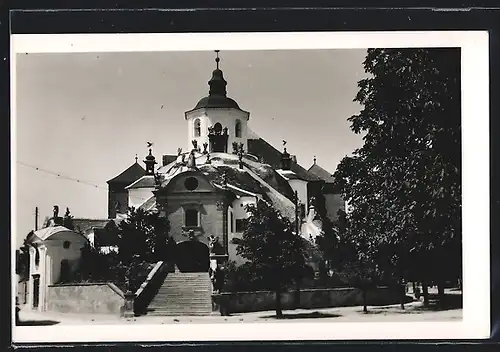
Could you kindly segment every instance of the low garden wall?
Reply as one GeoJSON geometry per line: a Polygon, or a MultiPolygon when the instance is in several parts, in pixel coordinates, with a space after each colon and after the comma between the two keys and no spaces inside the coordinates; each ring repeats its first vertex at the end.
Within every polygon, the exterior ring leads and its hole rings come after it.
{"type": "MultiPolygon", "coordinates": [[[[363,305],[363,296],[361,290],[354,288],[333,288],[329,289],[311,289],[301,290],[300,295],[300,307],[295,307],[295,292],[283,292],[281,301],[283,309],[290,309],[301,308],[305,309],[318,308],[322,308],[363,305]]],[[[247,292],[225,293],[214,295],[214,300],[218,303],[226,302],[225,303],[229,313],[271,310],[275,309],[275,296],[274,292],[266,291],[259,291],[255,292],[247,292]]],[[[369,290],[366,297],[368,305],[385,305],[400,303],[400,294],[391,288],[381,287],[380,288],[369,290]]],[[[407,301],[411,301],[411,297],[407,297],[407,301]]]]}
{"type": "Polygon", "coordinates": [[[107,314],[115,314],[120,315],[124,305],[124,294],[117,286],[111,283],[80,283],[76,284],[65,284],[49,285],[47,296],[47,310],[65,313],[84,313],[107,314]]]}

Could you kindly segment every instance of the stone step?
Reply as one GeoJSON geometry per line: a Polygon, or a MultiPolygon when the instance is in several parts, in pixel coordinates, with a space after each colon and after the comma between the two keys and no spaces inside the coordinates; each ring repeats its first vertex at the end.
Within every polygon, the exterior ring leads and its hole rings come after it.
{"type": "Polygon", "coordinates": [[[148,309],[156,311],[180,311],[188,313],[189,312],[203,311],[212,310],[212,305],[204,305],[206,306],[201,306],[193,307],[186,309],[181,306],[177,306],[161,307],[160,306],[150,307],[148,309]]]}
{"type": "Polygon", "coordinates": [[[168,293],[183,294],[187,293],[190,295],[194,294],[194,295],[198,294],[202,294],[211,293],[212,291],[211,289],[205,288],[188,288],[184,289],[174,288],[166,288],[162,290],[158,290],[158,294],[162,293],[168,293]]]}
{"type": "Polygon", "coordinates": [[[208,273],[178,273],[169,273],[152,301],[148,307],[148,315],[167,316],[171,316],[180,315],[184,316],[195,315],[210,315],[212,312],[212,284],[208,273]]]}
{"type": "Polygon", "coordinates": [[[172,304],[176,303],[180,304],[189,305],[204,303],[208,302],[209,304],[211,301],[211,299],[169,299],[164,297],[160,297],[160,298],[154,300],[151,304],[152,305],[167,304],[172,304]]]}
{"type": "Polygon", "coordinates": [[[193,297],[200,296],[204,296],[208,295],[211,296],[211,291],[207,290],[205,291],[191,292],[187,291],[183,292],[158,292],[156,296],[169,296],[180,297],[184,296],[193,297]]]}
{"type": "Polygon", "coordinates": [[[210,282],[206,283],[193,283],[194,280],[191,281],[181,282],[166,281],[160,286],[163,287],[211,287],[212,285],[210,282]]]}
{"type": "Polygon", "coordinates": [[[211,285],[211,282],[210,281],[204,282],[195,282],[196,280],[195,278],[193,279],[183,281],[177,280],[164,280],[166,281],[162,284],[172,284],[181,285],[200,286],[206,286],[211,285]]]}
{"type": "Polygon", "coordinates": [[[209,310],[213,309],[211,304],[209,305],[202,305],[191,307],[186,307],[182,305],[174,305],[165,307],[157,306],[149,307],[147,308],[153,310],[158,311],[165,311],[172,310],[188,312],[191,311],[209,310]]]}
{"type": "Polygon", "coordinates": [[[211,289],[211,286],[207,285],[179,285],[172,283],[169,282],[167,286],[167,284],[165,284],[158,289],[161,290],[180,290],[184,289],[195,290],[206,290],[211,289]]]}
{"type": "Polygon", "coordinates": [[[211,301],[211,296],[208,295],[204,296],[189,297],[177,296],[169,296],[163,295],[161,296],[156,296],[152,303],[159,302],[179,302],[188,303],[193,302],[191,303],[202,302],[207,302],[211,301]]]}
{"type": "Polygon", "coordinates": [[[213,311],[188,312],[190,313],[188,315],[187,313],[180,311],[163,311],[159,312],[155,311],[150,311],[152,312],[148,312],[148,315],[153,316],[204,316],[211,315],[213,311]]]}
{"type": "Polygon", "coordinates": [[[204,300],[208,301],[211,300],[211,295],[206,294],[208,295],[198,296],[190,296],[188,297],[180,295],[157,295],[154,300],[158,299],[158,300],[162,299],[169,300],[176,300],[191,301],[204,300]]]}

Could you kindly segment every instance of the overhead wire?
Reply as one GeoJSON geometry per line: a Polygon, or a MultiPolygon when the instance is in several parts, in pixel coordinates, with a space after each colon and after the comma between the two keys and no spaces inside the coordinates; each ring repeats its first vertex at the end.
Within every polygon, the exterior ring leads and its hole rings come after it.
{"type": "MultiPolygon", "coordinates": [[[[50,170],[26,163],[21,161],[17,161],[17,163],[23,166],[36,170],[36,171],[52,175],[62,179],[74,182],[91,187],[108,191],[108,188],[91,182],[64,175],[62,173],[50,170]]],[[[139,200],[145,201],[151,198],[146,198],[137,196],[129,195],[132,198],[139,200]]]]}

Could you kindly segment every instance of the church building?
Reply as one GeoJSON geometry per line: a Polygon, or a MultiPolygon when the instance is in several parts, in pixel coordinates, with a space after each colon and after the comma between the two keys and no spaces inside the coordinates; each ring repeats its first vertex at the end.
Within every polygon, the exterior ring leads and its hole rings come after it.
{"type": "Polygon", "coordinates": [[[216,67],[209,82],[208,95],[200,99],[184,116],[186,123],[186,145],[178,149],[177,153],[163,155],[160,164],[156,160],[151,147],[144,161],[145,169],[136,162],[119,175],[109,181],[108,218],[113,221],[124,218],[128,207],[159,211],[161,215],[169,218],[171,228],[169,233],[178,245],[179,260],[177,264],[180,271],[208,270],[208,261],[194,262],[197,255],[208,257],[208,249],[212,252],[210,257],[219,261],[232,260],[239,264],[244,261],[236,255],[236,245],[232,242],[242,234],[248,214],[245,210],[246,204],[254,204],[260,199],[269,202],[293,223],[297,220],[299,232],[307,239],[314,239],[321,231],[321,223],[316,215],[320,210],[334,220],[339,209],[343,209],[344,204],[341,198],[333,193],[330,174],[315,162],[308,170],[298,164],[295,156],[288,153],[285,140],[282,152],[253,132],[249,125],[250,113],[227,95],[227,83],[219,66],[220,59],[217,50],[216,67]]]}
{"type": "MultiPolygon", "coordinates": [[[[108,217],[104,219],[72,219],[73,231],[63,225],[56,205],[53,216],[41,230],[35,231],[30,239],[30,275],[28,304],[34,309],[45,310],[47,303],[47,290],[50,285],[67,281],[77,270],[81,250],[88,241],[102,252],[117,251],[117,225],[126,218],[129,207],[149,211],[156,211],[169,220],[170,226],[169,234],[176,243],[175,258],[164,258],[175,263],[175,271],[167,276],[149,307],[156,309],[156,314],[178,315],[187,314],[209,314],[212,310],[209,271],[231,260],[240,266],[245,260],[237,255],[234,240],[242,236],[248,216],[246,205],[255,204],[260,200],[266,201],[292,222],[303,238],[312,241],[323,231],[320,213],[334,221],[340,209],[344,209],[344,201],[333,191],[331,174],[319,166],[315,161],[308,170],[298,163],[296,157],[288,152],[284,140],[282,150],[277,149],[249,128],[250,113],[227,95],[227,83],[219,66],[220,59],[217,50],[216,66],[209,81],[208,95],[200,100],[184,113],[186,132],[186,144],[178,149],[176,153],[163,155],[159,163],[153,154],[152,144],[148,143],[149,150],[143,161],[144,169],[137,160],[121,173],[108,181],[108,217]]],[[[311,256],[309,264],[317,272],[319,259],[311,256]]]]}

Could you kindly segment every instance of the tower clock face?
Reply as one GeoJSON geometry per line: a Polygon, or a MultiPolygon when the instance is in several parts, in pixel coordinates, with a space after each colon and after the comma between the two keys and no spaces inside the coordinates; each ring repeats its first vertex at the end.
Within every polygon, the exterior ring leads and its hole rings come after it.
{"type": "Polygon", "coordinates": [[[185,179],[184,185],[186,189],[191,191],[195,190],[198,186],[199,184],[198,180],[194,177],[189,177],[185,179]]]}

